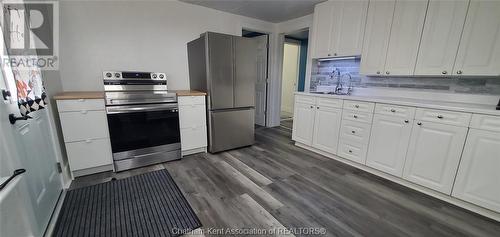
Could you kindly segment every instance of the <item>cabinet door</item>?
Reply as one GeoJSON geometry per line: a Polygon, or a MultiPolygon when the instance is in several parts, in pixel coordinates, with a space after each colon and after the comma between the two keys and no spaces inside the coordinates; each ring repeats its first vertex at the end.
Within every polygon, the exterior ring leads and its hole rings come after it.
{"type": "Polygon", "coordinates": [[[455,177],[468,128],[429,122],[421,122],[416,120],[413,128],[407,155],[403,174],[403,178],[415,183],[449,195],[451,191],[453,183],[455,177]]]}
{"type": "Polygon", "coordinates": [[[316,111],[315,117],[314,128],[314,132],[313,137],[312,146],[319,149],[333,154],[337,154],[337,148],[339,135],[340,125],[342,113],[342,109],[334,108],[323,107],[319,107],[316,111]]]}
{"type": "Polygon", "coordinates": [[[430,0],[426,17],[415,70],[415,75],[448,75],[452,73],[455,60],[467,12],[468,4],[469,0],[457,0],[453,1],[445,0],[430,0]]]}
{"type": "Polygon", "coordinates": [[[368,11],[363,43],[363,47],[360,68],[360,74],[367,75],[379,75],[383,73],[385,65],[387,51],[395,4],[395,0],[383,0],[379,1],[370,1],[368,11]]]}
{"type": "Polygon", "coordinates": [[[293,128],[292,139],[298,142],[308,145],[312,145],[313,130],[315,115],[315,106],[311,104],[295,103],[294,112],[293,128]]]}
{"type": "Polygon", "coordinates": [[[495,211],[500,213],[500,184],[499,186],[500,174],[499,170],[500,164],[500,133],[471,129],[469,133],[460,164],[452,195],[458,198],[495,211]]]}
{"type": "Polygon", "coordinates": [[[396,176],[401,177],[403,173],[403,169],[411,133],[412,125],[409,120],[394,116],[376,114],[373,121],[372,130],[368,152],[366,165],[371,167],[396,176]]]}
{"type": "Polygon", "coordinates": [[[323,58],[331,56],[330,51],[331,33],[332,25],[333,21],[332,2],[328,1],[315,6],[313,24],[313,37],[312,41],[313,43],[312,58],[323,58]]]}
{"type": "Polygon", "coordinates": [[[461,40],[453,73],[459,75],[500,75],[500,1],[471,0],[461,40]]]}
{"type": "Polygon", "coordinates": [[[333,8],[334,12],[330,46],[331,52],[335,56],[346,56],[361,55],[362,45],[365,27],[368,5],[368,0],[338,0],[333,2],[333,8]]]}
{"type": "Polygon", "coordinates": [[[427,7],[427,0],[399,0],[396,3],[389,41],[389,45],[387,53],[387,57],[385,67],[385,75],[413,75],[423,26],[427,7]]]}

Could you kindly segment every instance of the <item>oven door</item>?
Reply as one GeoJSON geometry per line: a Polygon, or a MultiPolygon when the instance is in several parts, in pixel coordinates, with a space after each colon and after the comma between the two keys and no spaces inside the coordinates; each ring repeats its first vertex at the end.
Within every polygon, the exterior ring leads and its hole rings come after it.
{"type": "Polygon", "coordinates": [[[136,158],[147,155],[174,150],[180,150],[180,133],[177,103],[165,104],[154,104],[123,106],[109,106],[106,108],[111,142],[114,160],[119,160],[131,158],[136,158]]]}

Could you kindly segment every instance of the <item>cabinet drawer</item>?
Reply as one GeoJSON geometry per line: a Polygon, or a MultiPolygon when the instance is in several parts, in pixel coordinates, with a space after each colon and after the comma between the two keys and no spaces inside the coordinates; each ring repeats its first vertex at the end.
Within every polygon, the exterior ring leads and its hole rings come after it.
{"type": "Polygon", "coordinates": [[[427,109],[417,108],[416,113],[415,119],[417,120],[435,122],[445,124],[453,125],[457,126],[468,127],[469,123],[471,119],[471,114],[469,113],[456,112],[441,110],[427,109]]]}
{"type": "Polygon", "coordinates": [[[68,112],[60,113],[60,117],[63,134],[65,142],[69,142],[82,141],[87,139],[108,138],[108,130],[106,114],[104,111],[85,111],[83,112],[68,112]]]}
{"type": "Polygon", "coordinates": [[[388,104],[379,104],[377,103],[375,107],[375,113],[378,114],[387,115],[404,118],[410,120],[414,119],[415,113],[415,108],[413,107],[400,106],[388,104]]]}
{"type": "Polygon", "coordinates": [[[183,106],[179,106],[179,118],[180,128],[189,128],[199,126],[206,126],[206,114],[205,105],[192,105],[188,106],[182,105],[183,106]]]}
{"type": "Polygon", "coordinates": [[[199,127],[189,128],[184,128],[180,130],[181,134],[181,148],[183,151],[188,150],[205,147],[207,146],[207,135],[206,126],[197,126],[199,127]]]}
{"type": "Polygon", "coordinates": [[[485,130],[494,131],[500,131],[500,116],[483,115],[479,114],[472,114],[472,119],[470,123],[470,127],[473,128],[485,130]]]}
{"type": "Polygon", "coordinates": [[[194,105],[205,105],[205,96],[179,96],[178,98],[178,102],[179,106],[183,106],[183,105],[187,106],[194,105]]]}
{"type": "Polygon", "coordinates": [[[102,139],[89,139],[85,141],[76,142],[70,143],[66,143],[66,147],[70,168],[72,171],[96,167],[106,165],[112,164],[112,154],[110,142],[108,138],[102,139]]]}
{"type": "Polygon", "coordinates": [[[351,121],[347,120],[343,120],[340,132],[340,136],[344,139],[347,139],[361,143],[366,144],[369,142],[371,128],[371,124],[364,123],[351,121]]]}
{"type": "Polygon", "coordinates": [[[105,106],[104,101],[103,99],[79,99],[77,100],[57,100],[57,105],[59,113],[60,112],[80,111],[95,110],[105,110],[105,106]]]}
{"type": "Polygon", "coordinates": [[[344,101],[340,99],[326,98],[318,98],[317,101],[317,106],[321,108],[322,107],[323,107],[342,108],[343,102],[344,101]]]}
{"type": "Polygon", "coordinates": [[[347,139],[342,139],[341,137],[339,144],[338,151],[338,155],[341,157],[355,162],[364,164],[366,160],[366,156],[367,150],[368,145],[351,141],[347,139]]]}
{"type": "Polygon", "coordinates": [[[347,120],[359,122],[368,123],[372,123],[373,114],[369,113],[358,112],[354,111],[347,110],[343,110],[343,114],[342,116],[343,120],[347,120]]]}
{"type": "Polygon", "coordinates": [[[356,101],[344,100],[343,107],[345,109],[347,109],[359,112],[373,113],[375,105],[375,103],[369,102],[356,101]]]}
{"type": "Polygon", "coordinates": [[[313,104],[316,104],[316,98],[312,96],[296,95],[295,96],[295,103],[313,104]]]}

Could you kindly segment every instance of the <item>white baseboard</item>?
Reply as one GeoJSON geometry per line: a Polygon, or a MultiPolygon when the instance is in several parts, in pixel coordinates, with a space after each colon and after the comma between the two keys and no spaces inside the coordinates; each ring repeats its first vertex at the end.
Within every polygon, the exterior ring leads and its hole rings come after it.
{"type": "Polygon", "coordinates": [[[398,177],[393,176],[388,174],[372,168],[359,163],[354,162],[326,152],[320,150],[305,144],[295,142],[296,146],[300,147],[333,159],[370,173],[407,187],[436,198],[471,211],[478,214],[492,219],[500,222],[500,213],[495,212],[475,205],[436,191],[427,188],[410,182],[398,177]]]}
{"type": "Polygon", "coordinates": [[[54,232],[57,222],[59,216],[64,202],[67,191],[64,187],[63,189],[58,200],[49,222],[49,223],[45,232],[44,237],[50,237],[54,235],[54,232]]]}

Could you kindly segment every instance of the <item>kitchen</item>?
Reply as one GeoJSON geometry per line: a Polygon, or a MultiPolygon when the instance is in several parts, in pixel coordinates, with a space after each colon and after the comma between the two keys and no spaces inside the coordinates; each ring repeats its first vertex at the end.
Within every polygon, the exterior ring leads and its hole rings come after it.
{"type": "MultiPolygon", "coordinates": [[[[362,0],[238,2],[232,9],[227,1],[150,1],[110,2],[61,1],[56,4],[58,8],[59,62],[59,70],[41,70],[45,90],[27,83],[39,95],[36,106],[21,104],[20,93],[6,94],[2,115],[2,127],[2,139],[2,157],[20,157],[19,161],[7,158],[0,172],[5,188],[1,190],[2,236],[58,236],[77,235],[142,235],[167,236],[187,233],[213,235],[209,230],[230,229],[229,235],[248,234],[253,229],[260,235],[277,235],[277,230],[289,235],[440,235],[496,236],[500,231],[500,190],[498,184],[500,110],[496,109],[500,93],[500,5],[497,1],[467,0],[448,1],[440,0],[362,0]],[[284,35],[309,28],[309,41],[304,92],[295,93],[292,131],[279,128],[284,35]],[[263,108],[265,126],[254,126],[254,111],[263,108]],[[242,36],[243,29],[266,35],[267,41],[242,36]],[[265,95],[255,93],[254,80],[266,81],[265,95]],[[4,218],[4,212],[24,209],[18,217],[4,218]],[[8,181],[3,179],[19,168],[26,169],[8,181]],[[121,216],[102,219],[96,217],[111,213],[121,216]],[[47,159],[34,162],[28,158],[38,155],[47,159]],[[101,200],[97,194],[103,190],[110,193],[101,196],[109,200],[101,200]],[[46,207],[37,212],[23,206],[46,207]],[[24,187],[42,187],[25,193],[24,187]],[[8,113],[14,113],[12,126],[8,119],[8,113]],[[133,214],[133,205],[144,210],[133,214]],[[255,64],[250,60],[264,54],[255,64]]],[[[0,87],[16,91],[9,78],[22,78],[26,75],[2,65],[5,84],[0,87]]]]}

